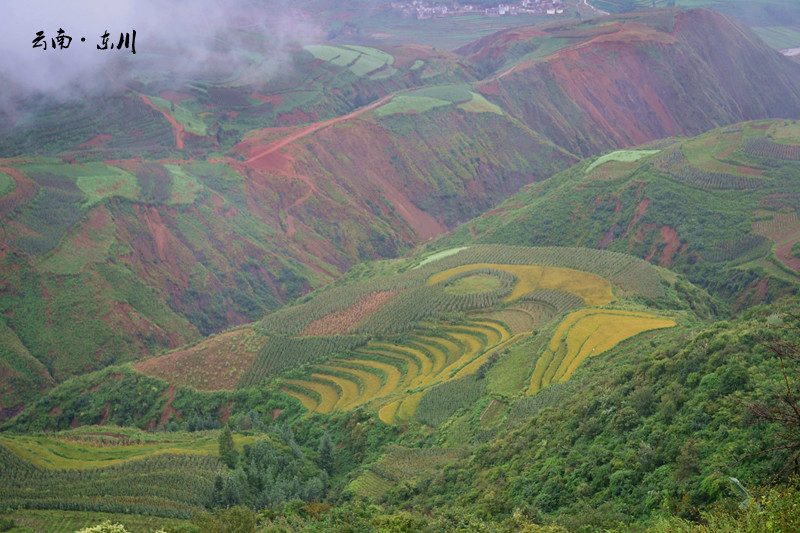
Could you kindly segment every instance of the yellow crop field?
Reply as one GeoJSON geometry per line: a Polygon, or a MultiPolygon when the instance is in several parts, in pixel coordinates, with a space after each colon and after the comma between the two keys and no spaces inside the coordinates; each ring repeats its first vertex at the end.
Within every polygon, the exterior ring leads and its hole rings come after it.
{"type": "Polygon", "coordinates": [[[353,380],[337,375],[321,372],[312,374],[312,377],[318,380],[322,380],[329,381],[338,386],[341,391],[341,396],[334,407],[335,409],[344,410],[351,404],[357,400],[360,396],[360,389],[358,383],[353,380]]]}
{"type": "Polygon", "coordinates": [[[293,389],[287,389],[283,391],[299,400],[306,409],[311,413],[315,412],[318,406],[319,406],[319,402],[314,398],[308,395],[299,392],[293,389]]]}
{"type": "Polygon", "coordinates": [[[324,370],[329,370],[341,374],[345,374],[353,376],[354,381],[360,382],[362,388],[356,400],[348,405],[346,409],[350,409],[367,402],[378,397],[383,385],[381,378],[375,373],[361,369],[339,366],[318,366],[317,368],[324,370]]]}
{"type": "Polygon", "coordinates": [[[388,425],[394,425],[395,421],[396,421],[395,417],[401,401],[397,400],[380,408],[379,413],[379,417],[381,421],[388,425]]]}
{"type": "MultiPolygon", "coordinates": [[[[348,363],[373,368],[384,373],[386,377],[380,388],[373,396],[377,398],[385,396],[395,391],[399,386],[402,375],[400,371],[394,366],[387,363],[361,359],[353,359],[347,361],[348,363]]],[[[347,370],[353,370],[349,368],[347,370]]]]}
{"type": "Polygon", "coordinates": [[[429,356],[419,350],[402,345],[397,345],[381,343],[370,343],[370,346],[372,346],[400,354],[406,354],[418,362],[419,366],[419,375],[429,375],[433,366],[433,362],[429,356]]]}
{"type": "MultiPolygon", "coordinates": [[[[604,315],[591,315],[580,322],[593,322],[596,327],[587,329],[594,329],[592,335],[584,340],[570,364],[556,373],[556,379],[563,381],[571,376],[583,360],[588,357],[602,353],[612,348],[623,340],[645,331],[676,326],[676,321],[654,317],[616,316],[602,314],[604,315]]],[[[568,337],[568,350],[570,345],[571,331],[568,337]]]]}
{"type": "Polygon", "coordinates": [[[527,336],[527,334],[518,334],[507,339],[503,342],[486,351],[481,355],[470,362],[455,374],[452,379],[458,379],[474,373],[478,371],[479,367],[487,361],[491,355],[497,351],[501,350],[512,344],[521,338],[527,336]]]}
{"type": "Polygon", "coordinates": [[[410,340],[410,345],[418,348],[422,350],[426,350],[433,358],[432,374],[435,374],[441,371],[446,365],[448,354],[436,343],[429,340],[425,340],[415,337],[410,340]]]}
{"type": "Polygon", "coordinates": [[[587,305],[594,306],[604,305],[615,300],[610,282],[600,276],[586,272],[566,268],[544,267],[542,277],[538,288],[568,292],[583,298],[587,305]]]}
{"type": "MultiPolygon", "coordinates": [[[[474,356],[486,347],[486,342],[481,338],[476,335],[476,328],[456,327],[450,326],[447,330],[448,334],[465,345],[464,355],[474,356]]],[[[463,355],[459,360],[463,359],[463,355]]]]}
{"type": "Polygon", "coordinates": [[[396,414],[397,420],[406,421],[413,419],[416,413],[419,402],[423,396],[425,391],[422,391],[414,393],[408,395],[403,399],[398,408],[396,414]]]}
{"type": "Polygon", "coordinates": [[[448,330],[449,334],[467,347],[461,354],[459,358],[448,365],[441,373],[445,380],[450,379],[453,373],[469,362],[484,350],[485,344],[479,339],[467,333],[448,330]]]}
{"type": "Polygon", "coordinates": [[[441,346],[447,355],[447,359],[444,366],[445,366],[459,359],[463,353],[464,349],[462,345],[448,338],[441,336],[420,336],[419,339],[425,342],[434,342],[441,346]]]}
{"type": "Polygon", "coordinates": [[[434,363],[430,356],[422,351],[406,345],[385,345],[380,343],[376,343],[373,345],[393,350],[395,353],[406,354],[416,360],[420,363],[419,371],[417,379],[412,382],[407,379],[405,383],[410,383],[410,387],[416,387],[420,381],[424,380],[432,374],[433,364],[434,363]]]}
{"type": "Polygon", "coordinates": [[[410,383],[419,375],[420,369],[419,362],[414,358],[405,354],[397,353],[393,351],[376,349],[373,350],[367,349],[369,347],[363,347],[357,350],[358,353],[368,356],[373,355],[380,355],[387,358],[398,360],[398,364],[405,364],[405,380],[398,386],[404,388],[410,386],[410,383]]]}
{"type": "Polygon", "coordinates": [[[571,314],[559,325],[549,343],[548,347],[536,363],[528,392],[530,394],[553,382],[565,382],[586,358],[604,353],[624,340],[646,331],[676,326],[676,321],[646,313],[616,310],[582,309],[571,314]]]}
{"type": "MultiPolygon", "coordinates": [[[[197,454],[216,455],[218,451],[218,440],[216,436],[200,436],[185,434],[171,434],[162,441],[157,440],[135,444],[98,446],[88,441],[82,441],[70,436],[0,435],[0,443],[24,460],[37,466],[52,469],[81,469],[105,467],[154,455],[170,453],[175,454],[197,454]]],[[[234,435],[235,446],[241,450],[245,444],[252,444],[254,437],[234,435]]],[[[110,434],[114,431],[113,427],[103,428],[110,434]]]]}
{"type": "Polygon", "coordinates": [[[487,321],[475,321],[474,324],[488,328],[492,332],[487,334],[489,346],[505,341],[512,335],[505,327],[495,322],[487,321]]]}
{"type": "Polygon", "coordinates": [[[320,397],[320,402],[315,411],[323,414],[327,414],[333,411],[341,396],[339,389],[332,384],[313,381],[285,379],[286,383],[290,384],[316,392],[320,397]]]}
{"type": "Polygon", "coordinates": [[[561,267],[546,267],[534,265],[511,265],[488,263],[475,263],[452,268],[435,274],[429,278],[428,284],[432,285],[446,280],[454,275],[482,268],[491,268],[504,271],[513,274],[518,280],[509,296],[501,300],[505,302],[513,301],[521,296],[537,289],[558,290],[572,293],[584,299],[588,305],[598,306],[603,305],[615,300],[610,282],[600,276],[587,272],[561,267]]]}

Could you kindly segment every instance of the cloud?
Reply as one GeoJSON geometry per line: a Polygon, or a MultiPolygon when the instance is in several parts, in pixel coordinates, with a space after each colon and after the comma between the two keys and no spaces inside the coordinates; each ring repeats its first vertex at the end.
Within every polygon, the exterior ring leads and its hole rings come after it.
{"type": "Polygon", "coordinates": [[[285,0],[246,1],[240,0],[173,0],[166,2],[151,0],[24,0],[4,2],[0,34],[0,77],[3,81],[5,103],[21,101],[33,97],[62,100],[118,90],[132,81],[167,77],[177,82],[182,79],[199,77],[213,81],[244,77],[250,81],[265,80],[288,61],[287,45],[294,42],[305,42],[317,37],[317,29],[285,0]],[[122,33],[132,36],[135,29],[135,55],[128,49],[98,50],[102,33],[109,32],[108,44],[116,47],[122,33]],[[73,39],[67,49],[53,49],[52,41],[60,28],[73,39]],[[32,42],[40,30],[44,32],[47,48],[33,48],[32,42]]]}

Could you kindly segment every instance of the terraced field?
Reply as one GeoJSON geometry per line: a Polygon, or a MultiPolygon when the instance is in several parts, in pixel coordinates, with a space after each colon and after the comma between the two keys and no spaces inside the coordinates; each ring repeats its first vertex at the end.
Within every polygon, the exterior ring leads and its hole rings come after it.
{"type": "MultiPolygon", "coordinates": [[[[84,469],[106,467],[157,455],[165,454],[216,455],[218,448],[217,436],[171,435],[167,438],[160,438],[127,429],[102,426],[93,431],[88,427],[81,428],[80,432],[74,431],[52,436],[27,435],[23,436],[0,435],[0,443],[22,459],[40,468],[53,469],[84,469]]],[[[235,435],[235,443],[240,449],[253,441],[253,437],[235,435]]]]}
{"type": "Polygon", "coordinates": [[[500,321],[481,319],[462,325],[449,325],[421,333],[406,336],[395,343],[372,341],[348,354],[311,367],[308,376],[303,379],[284,379],[286,393],[296,398],[312,413],[326,414],[336,410],[346,411],[371,402],[383,421],[390,424],[413,419],[416,414],[417,405],[427,389],[438,384],[473,374],[496,351],[525,334],[513,335],[500,321]]]}
{"type": "Polygon", "coordinates": [[[527,394],[532,394],[551,383],[567,381],[583,361],[589,357],[601,354],[609,350],[624,340],[648,330],[672,327],[676,325],[676,321],[646,313],[617,310],[606,310],[586,308],[572,313],[556,329],[546,349],[538,359],[531,380],[527,394]]]}
{"type": "MultiPolygon", "coordinates": [[[[478,245],[467,248],[456,248],[428,256],[413,268],[380,266],[384,275],[335,286],[266,318],[255,328],[269,339],[239,381],[239,389],[262,383],[266,377],[284,375],[281,390],[299,401],[309,413],[325,414],[367,406],[389,425],[416,419],[419,401],[434,387],[482,374],[509,348],[549,322],[585,306],[603,306],[616,301],[615,288],[623,295],[636,294],[655,296],[663,294],[660,278],[649,264],[622,254],[595,250],[478,245]]],[[[586,354],[570,340],[540,357],[537,386],[569,377],[586,354]],[[569,352],[564,368],[559,366],[569,352]]],[[[593,337],[588,346],[600,351],[642,330],[674,324],[652,323],[640,312],[635,321],[647,323],[646,328],[627,323],[612,337],[593,337]]],[[[569,335],[589,338],[593,332],[581,332],[593,322],[580,323],[569,335]]],[[[604,311],[602,325],[621,317],[625,312],[604,311]]],[[[527,375],[518,380],[521,388],[527,387],[527,375]]]]}
{"type": "Polygon", "coordinates": [[[514,275],[518,280],[510,295],[501,300],[505,302],[513,301],[528,293],[538,290],[559,290],[580,296],[589,305],[604,305],[615,299],[610,282],[598,275],[583,271],[568,268],[531,265],[510,265],[490,263],[477,263],[456,267],[437,273],[429,278],[428,284],[432,285],[444,281],[453,276],[478,269],[487,268],[500,270],[514,275]]]}
{"type": "Polygon", "coordinates": [[[458,459],[463,456],[463,451],[458,449],[446,449],[436,448],[432,449],[412,448],[405,448],[396,446],[391,448],[384,458],[371,465],[370,469],[353,481],[349,488],[364,497],[377,498],[400,481],[409,480],[425,472],[439,468],[458,459]]]}

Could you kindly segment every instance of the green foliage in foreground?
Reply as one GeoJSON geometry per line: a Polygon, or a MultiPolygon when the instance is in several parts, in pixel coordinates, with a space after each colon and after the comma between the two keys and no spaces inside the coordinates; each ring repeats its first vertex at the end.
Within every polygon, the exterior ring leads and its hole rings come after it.
{"type": "MultiPolygon", "coordinates": [[[[785,444],[779,426],[755,422],[745,406],[752,401],[770,402],[781,389],[781,366],[763,340],[777,338],[800,344],[792,316],[799,315],[800,300],[791,297],[770,307],[756,307],[731,320],[691,330],[688,326],[637,336],[583,365],[568,383],[550,386],[529,397],[510,392],[474,396],[484,385],[490,390],[497,373],[493,366],[480,377],[432,390],[426,414],[435,417],[436,430],[411,422],[391,428],[361,409],[329,416],[289,417],[292,426],[265,416],[271,393],[258,394],[256,389],[236,391],[223,398],[253,397],[233,404],[209,394],[175,399],[173,405],[230,404],[231,428],[259,427],[254,441],[229,469],[213,456],[203,470],[189,464],[170,470],[171,455],[82,473],[43,471],[6,454],[2,459],[7,468],[0,498],[15,506],[100,510],[93,489],[111,495],[101,503],[121,505],[149,483],[145,501],[130,501],[132,512],[156,512],[152,498],[162,497],[158,513],[185,517],[204,508],[246,506],[264,515],[257,529],[299,531],[549,531],[540,524],[552,524],[550,531],[646,531],[692,531],[701,520],[717,520],[722,531],[756,531],[762,515],[736,514],[744,496],[731,489],[730,477],[739,478],[755,498],[762,498],[751,487],[768,484],[791,458],[788,451],[756,456],[758,451],[785,444]],[[371,501],[346,488],[365,471],[390,480],[384,493],[365,494],[371,501]],[[387,470],[400,450],[439,454],[424,467],[387,470]],[[179,491],[176,487],[193,486],[177,477],[185,471],[205,472],[196,492],[179,491]],[[494,399],[501,405],[488,424],[481,419],[494,399]],[[156,472],[138,474],[132,469],[159,460],[156,472]],[[243,415],[244,408],[256,410],[263,416],[243,415]],[[460,409],[444,408],[451,398],[460,409]]],[[[792,488],[759,501],[762,510],[773,513],[772,524],[791,524],[792,488]]],[[[497,369],[518,350],[535,351],[536,342],[511,348],[496,361],[497,369]]],[[[219,411],[209,410],[206,415],[219,417],[219,411]]]]}
{"type": "Polygon", "coordinates": [[[759,308],[735,323],[722,322],[702,331],[658,345],[639,340],[637,345],[624,345],[594,360],[563,386],[546,388],[529,398],[515,402],[503,427],[489,440],[477,444],[471,456],[427,478],[396,486],[386,497],[386,502],[400,507],[469,508],[481,516],[501,520],[519,509],[572,529],[613,527],[615,523],[673,512],[683,519],[699,519],[698,510],[731,496],[729,477],[738,477],[747,485],[769,482],[790,458],[784,451],[762,456],[752,454],[783,444],[777,427],[756,423],[744,405],[755,398],[772,398],[780,384],[780,364],[761,340],[775,334],[766,323],[772,308],[759,308]]]}
{"type": "Polygon", "coordinates": [[[160,529],[174,530],[187,523],[183,520],[152,516],[123,513],[118,514],[90,512],[17,509],[5,515],[0,514],[0,520],[6,518],[15,521],[17,529],[13,529],[14,533],[30,532],[43,533],[53,533],[72,532],[105,522],[123,524],[126,530],[131,533],[150,533],[160,529]]]}

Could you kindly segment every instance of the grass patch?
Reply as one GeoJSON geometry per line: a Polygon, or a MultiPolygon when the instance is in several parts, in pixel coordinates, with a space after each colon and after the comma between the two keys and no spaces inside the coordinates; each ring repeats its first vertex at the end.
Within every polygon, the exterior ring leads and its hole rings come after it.
{"type": "Polygon", "coordinates": [[[43,174],[61,176],[74,179],[76,184],[84,194],[86,198],[83,206],[88,207],[106,198],[118,196],[134,199],[138,196],[140,191],[136,177],[132,174],[116,167],[97,162],[91,162],[79,165],[66,165],[59,162],[51,164],[45,163],[26,164],[19,168],[28,175],[43,174]]]}
{"type": "Polygon", "coordinates": [[[0,197],[1,197],[11,192],[15,189],[15,181],[11,177],[4,173],[0,171],[0,197]]]}
{"type": "Polygon", "coordinates": [[[362,498],[377,498],[395,485],[394,482],[384,478],[372,471],[367,471],[361,475],[350,483],[347,488],[362,498]]]}
{"type": "Polygon", "coordinates": [[[417,265],[411,270],[416,269],[443,258],[448,257],[468,248],[470,248],[466,246],[462,247],[454,248],[445,250],[432,254],[424,259],[417,265]]]}
{"type": "Polygon", "coordinates": [[[207,135],[207,128],[202,118],[195,116],[192,112],[178,104],[156,96],[148,97],[153,104],[167,112],[183,127],[186,132],[202,137],[207,135]]]}
{"type": "Polygon", "coordinates": [[[614,152],[604,155],[596,159],[584,172],[588,174],[597,167],[603,164],[611,161],[626,162],[636,162],[644,157],[658,153],[661,150],[619,150],[614,152]]]}
{"type": "Polygon", "coordinates": [[[512,396],[523,390],[528,386],[530,379],[530,373],[533,367],[533,357],[535,352],[532,348],[536,346],[529,340],[525,340],[510,347],[506,355],[502,356],[487,374],[488,383],[487,388],[489,392],[512,396]]]}
{"type": "Polygon", "coordinates": [[[306,45],[304,48],[312,54],[316,59],[331,63],[337,66],[345,67],[355,62],[357,58],[361,55],[357,50],[347,49],[339,47],[326,45],[306,45]]]}
{"type": "Polygon", "coordinates": [[[394,114],[421,113],[442,106],[450,105],[451,102],[437,98],[418,96],[399,95],[394,97],[391,101],[373,111],[377,117],[382,117],[394,114]]]}
{"type": "Polygon", "coordinates": [[[192,204],[202,189],[202,186],[194,175],[187,173],[181,166],[170,164],[163,165],[169,172],[171,179],[171,189],[168,204],[192,204]]]}
{"type": "Polygon", "coordinates": [[[470,91],[467,85],[456,84],[458,85],[447,85],[431,87],[412,92],[415,97],[426,97],[444,100],[454,103],[458,103],[467,102],[473,99],[474,93],[470,91]]]}
{"type": "Polygon", "coordinates": [[[394,57],[386,52],[373,48],[363,46],[349,45],[340,47],[327,45],[308,45],[304,48],[311,53],[316,59],[324,61],[340,67],[347,67],[353,74],[362,77],[389,66],[389,75],[395,71],[391,67],[394,62],[394,57]]]}
{"type": "Polygon", "coordinates": [[[800,47],[800,26],[764,26],[753,28],[757,35],[771,47],[778,50],[800,47]]]}
{"type": "Polygon", "coordinates": [[[502,285],[502,281],[497,277],[490,274],[476,274],[458,279],[454,282],[445,286],[444,291],[453,294],[468,294],[484,292],[499,289],[502,285]]]}
{"type": "Polygon", "coordinates": [[[479,94],[472,92],[472,99],[466,102],[461,103],[457,107],[466,111],[474,113],[494,113],[500,115],[504,115],[503,110],[498,106],[488,101],[486,98],[479,94]]]}
{"type": "Polygon", "coordinates": [[[39,269],[58,274],[76,274],[86,265],[93,262],[99,263],[104,261],[109,249],[115,242],[115,228],[110,222],[110,216],[104,206],[99,206],[88,215],[84,223],[78,226],[74,232],[66,238],[62,240],[52,253],[47,254],[39,264],[39,269]]]}

